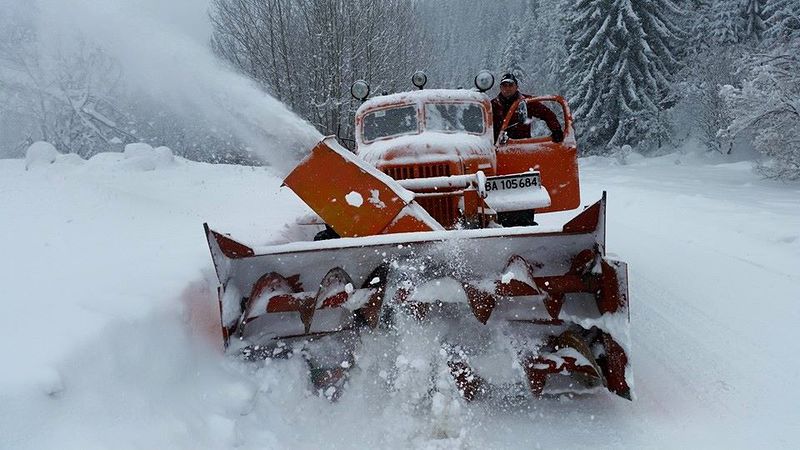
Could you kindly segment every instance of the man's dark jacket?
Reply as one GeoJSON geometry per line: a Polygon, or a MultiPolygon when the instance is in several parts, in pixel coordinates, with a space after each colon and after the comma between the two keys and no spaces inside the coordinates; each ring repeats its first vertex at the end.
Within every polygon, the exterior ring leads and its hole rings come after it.
{"type": "MultiPolygon", "coordinates": [[[[529,98],[529,96],[522,94],[518,91],[515,95],[509,98],[504,98],[501,93],[491,101],[493,117],[494,135],[494,140],[496,142],[505,117],[515,101],[520,98],[529,98]]],[[[534,117],[545,121],[551,132],[556,133],[562,132],[560,123],[556,115],[546,106],[540,102],[536,101],[528,101],[527,106],[529,117],[534,117]]],[[[510,139],[523,139],[531,137],[531,127],[530,123],[520,123],[510,127],[506,130],[510,139]]],[[[517,120],[513,117],[509,123],[513,123],[517,120]]]]}

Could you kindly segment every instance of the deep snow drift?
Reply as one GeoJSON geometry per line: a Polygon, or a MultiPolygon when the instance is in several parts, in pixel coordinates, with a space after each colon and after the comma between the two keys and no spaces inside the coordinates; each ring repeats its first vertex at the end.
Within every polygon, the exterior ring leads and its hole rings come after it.
{"type": "Polygon", "coordinates": [[[209,296],[214,277],[201,225],[206,221],[237,236],[268,242],[306,210],[270,169],[193,163],[142,147],[85,161],[44,151],[32,161],[0,159],[0,285],[3,370],[0,375],[0,448],[380,448],[685,447],[796,448],[800,393],[792,384],[800,374],[800,360],[793,355],[800,317],[800,187],[757,180],[747,163],[717,164],[693,155],[674,155],[621,165],[611,158],[582,159],[583,203],[595,201],[603,189],[609,191],[608,248],[629,264],[632,307],[633,364],[638,399],[631,403],[604,393],[593,397],[549,399],[511,405],[463,404],[440,377],[441,393],[430,399],[425,393],[429,365],[435,361],[427,331],[413,328],[392,338],[365,341],[350,388],[335,405],[309,392],[304,365],[297,359],[248,365],[226,358],[186,333],[183,302],[209,296]],[[385,367],[398,366],[394,391],[385,390],[385,367]]]}

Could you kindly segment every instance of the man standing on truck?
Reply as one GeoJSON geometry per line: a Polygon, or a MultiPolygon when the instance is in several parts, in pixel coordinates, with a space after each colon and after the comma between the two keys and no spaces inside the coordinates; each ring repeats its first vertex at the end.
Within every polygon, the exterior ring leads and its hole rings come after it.
{"type": "MultiPolygon", "coordinates": [[[[500,93],[491,102],[493,116],[494,138],[496,142],[505,117],[516,100],[530,97],[519,92],[517,79],[511,72],[502,76],[500,83],[500,93]]],[[[545,105],[537,101],[527,101],[528,116],[544,120],[550,130],[553,142],[563,142],[563,131],[556,115],[545,105]]],[[[531,137],[531,126],[529,122],[519,123],[514,124],[515,120],[511,119],[511,125],[506,130],[509,139],[523,139],[531,137]]]]}

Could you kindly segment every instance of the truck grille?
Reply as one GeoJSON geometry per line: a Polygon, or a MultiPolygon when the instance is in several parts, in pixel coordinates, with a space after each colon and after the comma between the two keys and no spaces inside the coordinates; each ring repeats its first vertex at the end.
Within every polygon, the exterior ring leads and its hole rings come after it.
{"type": "Polygon", "coordinates": [[[449,164],[426,164],[423,165],[388,167],[384,169],[384,173],[396,180],[415,178],[424,178],[446,176],[451,176],[451,170],[449,164]]]}
{"type": "Polygon", "coordinates": [[[421,197],[416,199],[419,204],[439,223],[446,228],[452,227],[456,222],[458,218],[458,202],[459,198],[455,196],[450,196],[446,197],[437,197],[429,198],[421,197]]]}
{"type": "MultiPolygon", "coordinates": [[[[459,196],[448,196],[446,197],[418,197],[416,200],[435,220],[448,229],[453,226],[459,218],[458,209],[459,196]]],[[[390,167],[385,167],[382,171],[396,180],[400,180],[414,178],[423,178],[451,176],[451,168],[449,164],[443,164],[425,164],[390,167]]]]}

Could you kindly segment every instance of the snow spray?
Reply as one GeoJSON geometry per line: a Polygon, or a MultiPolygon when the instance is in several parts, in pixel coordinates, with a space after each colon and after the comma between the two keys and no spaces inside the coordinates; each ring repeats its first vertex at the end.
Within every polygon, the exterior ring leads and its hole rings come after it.
{"type": "Polygon", "coordinates": [[[208,16],[208,0],[73,0],[38,0],[39,36],[43,47],[63,45],[63,40],[72,38],[99,46],[121,63],[126,85],[135,92],[166,105],[179,114],[183,111],[199,114],[210,122],[230,131],[247,145],[266,163],[287,170],[319,140],[321,134],[307,122],[295,115],[283,104],[257,87],[251,80],[226,68],[210,49],[211,25],[208,16]]]}

